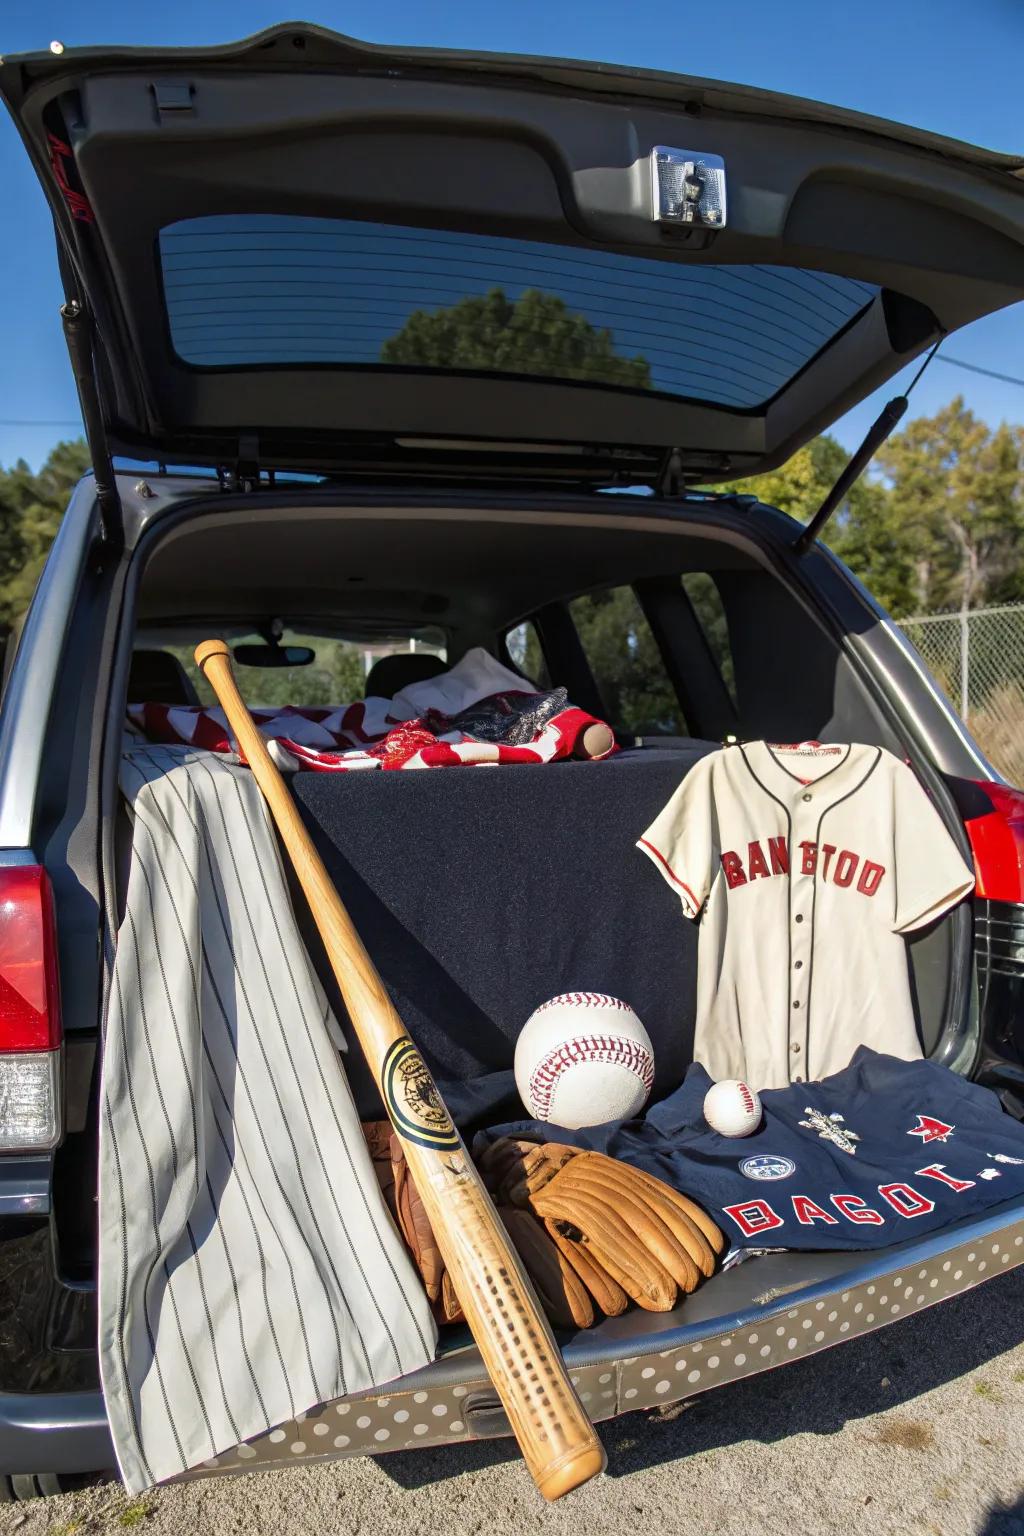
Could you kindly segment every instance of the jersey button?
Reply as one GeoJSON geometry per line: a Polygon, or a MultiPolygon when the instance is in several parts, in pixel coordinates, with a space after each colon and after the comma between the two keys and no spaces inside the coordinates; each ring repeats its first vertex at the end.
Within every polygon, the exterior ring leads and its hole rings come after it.
{"type": "Polygon", "coordinates": [[[794,919],[796,923],[802,923],[804,919],[802,915],[798,914],[794,919]]]}
{"type": "Polygon", "coordinates": [[[791,1047],[791,1051],[795,1054],[799,1054],[801,1048],[799,1043],[794,1042],[791,1047]]]}
{"type": "Polygon", "coordinates": [[[794,1009],[800,1009],[800,1000],[795,1000],[792,1005],[794,1009]]]}
{"type": "Polygon", "coordinates": [[[803,964],[802,960],[799,959],[795,961],[794,968],[798,969],[802,968],[803,964]]]}
{"type": "Polygon", "coordinates": [[[802,1074],[794,1074],[792,1081],[799,1083],[804,1081],[802,1074]]]}
{"type": "Polygon", "coordinates": [[[805,802],[809,802],[813,799],[811,793],[804,793],[802,796],[802,800],[805,802]]]}

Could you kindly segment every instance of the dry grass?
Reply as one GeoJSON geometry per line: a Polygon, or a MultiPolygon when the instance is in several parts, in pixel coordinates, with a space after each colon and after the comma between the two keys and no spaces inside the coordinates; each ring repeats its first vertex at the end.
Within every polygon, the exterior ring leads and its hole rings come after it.
{"type": "Polygon", "coordinates": [[[986,755],[1005,777],[1013,784],[1024,787],[1024,687],[1017,683],[1002,683],[992,690],[979,708],[971,711],[968,723],[972,733],[986,755]]]}

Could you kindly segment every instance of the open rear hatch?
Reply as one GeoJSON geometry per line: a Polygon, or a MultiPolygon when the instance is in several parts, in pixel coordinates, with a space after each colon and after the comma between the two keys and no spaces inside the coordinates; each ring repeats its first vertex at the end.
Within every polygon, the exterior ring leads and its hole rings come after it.
{"type": "Polygon", "coordinates": [[[12,58],[0,64],[0,90],[18,122],[54,212],[67,297],[77,306],[80,384],[98,397],[87,417],[95,451],[242,470],[293,468],[346,476],[371,471],[666,486],[746,475],[776,465],[942,335],[1024,296],[1024,185],[1021,160],[799,99],[684,77],[575,62],[379,47],[302,24],[274,29],[238,44],[198,50],[84,49],[12,58]]]}

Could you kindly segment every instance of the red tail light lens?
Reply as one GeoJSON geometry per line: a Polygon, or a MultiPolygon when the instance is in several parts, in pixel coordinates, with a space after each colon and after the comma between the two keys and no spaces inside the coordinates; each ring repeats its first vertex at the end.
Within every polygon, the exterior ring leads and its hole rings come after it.
{"type": "Polygon", "coordinates": [[[55,921],[51,887],[45,871],[38,866],[14,866],[0,869],[0,1053],[54,1050],[60,1046],[62,1037],[60,1014],[55,921]]]}
{"type": "Polygon", "coordinates": [[[0,866],[0,1154],[38,1153],[54,1148],[60,1140],[62,1115],[62,1030],[60,1014],[55,918],[51,887],[44,870],[38,866],[0,866]]]}
{"type": "Polygon", "coordinates": [[[988,781],[975,781],[991,806],[991,811],[966,817],[965,823],[972,848],[976,869],[976,895],[987,899],[1019,903],[1024,902],[1024,791],[988,781]]]}

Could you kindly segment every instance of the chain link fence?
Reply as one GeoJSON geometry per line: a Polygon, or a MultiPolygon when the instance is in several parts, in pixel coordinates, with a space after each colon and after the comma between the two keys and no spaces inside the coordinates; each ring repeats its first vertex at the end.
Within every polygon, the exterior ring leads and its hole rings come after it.
{"type": "Polygon", "coordinates": [[[1024,603],[971,610],[918,616],[900,621],[900,627],[912,642],[989,759],[1013,783],[1024,787],[1024,603]]]}

